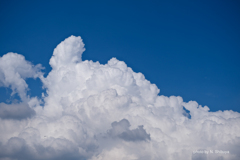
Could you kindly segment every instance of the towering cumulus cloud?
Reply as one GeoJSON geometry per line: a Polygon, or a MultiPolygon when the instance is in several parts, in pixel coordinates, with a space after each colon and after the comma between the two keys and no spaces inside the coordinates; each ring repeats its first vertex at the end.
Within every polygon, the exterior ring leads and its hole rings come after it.
{"type": "Polygon", "coordinates": [[[180,97],[159,95],[159,90],[155,84],[151,84],[141,73],[136,73],[123,62],[113,58],[106,64],[90,61],[82,61],[82,54],[85,49],[81,37],[70,36],[56,47],[50,60],[51,72],[44,78],[41,65],[34,66],[21,55],[14,53],[8,53],[0,58],[0,86],[12,88],[12,94],[18,94],[22,102],[10,104],[0,103],[0,160],[7,160],[106,160],[174,160],[178,159],[185,160],[211,160],[215,159],[240,160],[240,113],[231,111],[224,111],[210,112],[208,107],[199,105],[194,101],[186,102],[180,97]],[[26,82],[26,78],[40,78],[46,91],[40,99],[27,95],[28,86],[26,82]]]}

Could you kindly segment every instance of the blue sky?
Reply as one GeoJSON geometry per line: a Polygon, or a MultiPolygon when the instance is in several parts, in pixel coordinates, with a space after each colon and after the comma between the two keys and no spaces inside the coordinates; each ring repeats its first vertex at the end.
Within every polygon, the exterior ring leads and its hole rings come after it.
{"type": "MultiPolygon", "coordinates": [[[[89,60],[98,61],[104,64],[113,57],[123,61],[136,72],[142,72],[149,81],[156,84],[160,90],[160,95],[164,95],[169,96],[174,95],[183,97],[184,101],[194,100],[203,105],[207,105],[211,111],[222,110],[232,110],[240,112],[240,62],[240,20],[240,4],[236,1],[164,1],[73,1],[10,1],[2,0],[0,3],[0,56],[10,52],[15,52],[24,55],[26,59],[35,64],[41,63],[45,68],[46,75],[51,69],[48,63],[54,48],[62,41],[71,35],[81,36],[85,44],[86,50],[83,54],[83,60],[89,60]]],[[[33,96],[40,96],[42,91],[40,81],[28,80],[30,89],[29,93],[33,96]]],[[[0,88],[0,98],[1,102],[6,102],[10,95],[11,91],[5,88],[0,88]]]]}

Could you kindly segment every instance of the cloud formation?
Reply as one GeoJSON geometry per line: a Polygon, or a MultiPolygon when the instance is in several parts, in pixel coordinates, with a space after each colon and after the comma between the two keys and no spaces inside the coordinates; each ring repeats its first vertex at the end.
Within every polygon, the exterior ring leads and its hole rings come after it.
{"type": "Polygon", "coordinates": [[[129,129],[130,125],[129,121],[125,119],[120,120],[122,121],[116,122],[116,121],[111,124],[112,128],[109,132],[108,131],[109,135],[115,138],[116,137],[120,138],[126,141],[141,141],[150,140],[150,135],[146,133],[146,132],[143,128],[143,126],[138,126],[138,128],[136,129],[131,130],[129,129]]]}
{"type": "Polygon", "coordinates": [[[18,94],[23,101],[27,100],[26,90],[27,92],[28,87],[27,83],[25,81],[26,78],[36,78],[42,75],[41,68],[42,70],[42,66],[39,64],[35,66],[33,65],[28,61],[26,61],[24,56],[16,53],[11,52],[2,56],[0,59],[0,86],[9,87],[12,89],[12,95],[16,93],[18,93],[18,94]]]}
{"type": "Polygon", "coordinates": [[[18,104],[14,103],[9,105],[10,104],[0,103],[0,118],[5,119],[19,119],[19,120],[32,117],[34,114],[35,116],[35,112],[32,108],[31,109],[27,103],[22,103],[18,104]]]}
{"type": "Polygon", "coordinates": [[[51,160],[56,159],[87,160],[137,160],[184,159],[188,160],[201,159],[217,159],[238,160],[240,156],[240,113],[231,111],[224,111],[210,112],[208,107],[199,105],[194,101],[186,102],[179,96],[167,97],[159,94],[160,91],[155,84],[151,84],[141,73],[136,73],[123,62],[113,58],[109,60],[107,64],[102,64],[90,60],[82,61],[81,57],[85,49],[81,37],[70,36],[56,47],[50,61],[52,71],[44,78],[41,65],[34,65],[25,60],[24,56],[14,53],[8,53],[0,58],[0,86],[9,87],[21,97],[22,102],[18,104],[0,104],[0,159],[17,160],[33,160],[38,159],[51,160]],[[25,78],[40,78],[47,91],[40,100],[35,97],[29,97],[26,92],[28,88],[25,78]],[[214,150],[230,151],[226,154],[220,153],[207,153],[194,152],[202,150],[214,150]],[[44,102],[42,107],[40,102],[44,102]]]}

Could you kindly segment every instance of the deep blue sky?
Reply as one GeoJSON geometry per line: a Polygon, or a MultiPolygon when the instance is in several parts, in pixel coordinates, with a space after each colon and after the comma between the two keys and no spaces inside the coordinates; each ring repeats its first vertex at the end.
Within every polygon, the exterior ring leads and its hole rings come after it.
{"type": "MultiPolygon", "coordinates": [[[[24,1],[0,0],[0,57],[8,52],[14,52],[25,55],[26,59],[35,64],[41,63],[46,68],[44,72],[48,73],[51,69],[48,63],[54,48],[62,41],[71,35],[81,36],[85,44],[86,50],[83,56],[83,60],[89,60],[98,61],[105,64],[110,58],[114,57],[123,61],[136,72],[142,72],[148,80],[157,85],[160,90],[160,95],[164,95],[169,96],[174,95],[183,97],[184,101],[195,100],[200,104],[209,106],[211,111],[231,109],[240,112],[240,15],[240,1],[219,0],[159,1],[155,0],[149,1],[130,0],[112,1],[73,1],[69,0],[65,1],[38,1],[34,0],[24,1]]],[[[41,90],[39,81],[28,80],[30,88],[29,93],[33,96],[40,96],[41,90]]],[[[10,90],[0,88],[0,101],[6,101],[9,97],[10,90]]]]}

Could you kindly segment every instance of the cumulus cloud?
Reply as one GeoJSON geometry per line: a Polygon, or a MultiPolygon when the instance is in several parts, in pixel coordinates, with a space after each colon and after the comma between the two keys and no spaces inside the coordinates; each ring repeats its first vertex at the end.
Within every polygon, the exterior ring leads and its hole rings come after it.
{"type": "Polygon", "coordinates": [[[113,129],[109,130],[109,135],[113,137],[117,137],[122,139],[126,141],[141,141],[150,140],[150,135],[146,133],[145,129],[144,131],[142,124],[140,127],[139,125],[137,129],[129,130],[130,125],[129,121],[125,119],[120,120],[122,121],[116,122],[116,121],[111,124],[112,128],[113,129]]]}
{"type": "Polygon", "coordinates": [[[63,67],[67,65],[77,63],[75,62],[80,62],[82,61],[81,56],[82,58],[82,54],[85,50],[84,45],[81,38],[79,37],[70,36],[67,41],[64,41],[59,44],[57,48],[54,49],[53,55],[50,60],[50,64],[52,68],[57,69],[61,67],[63,67]]]}
{"type": "Polygon", "coordinates": [[[0,118],[5,119],[17,119],[19,120],[32,117],[34,114],[35,116],[35,112],[32,108],[31,109],[27,103],[14,104],[10,104],[0,103],[0,118]]]}
{"type": "Polygon", "coordinates": [[[18,94],[23,101],[26,101],[27,97],[26,92],[28,88],[28,86],[25,80],[27,78],[36,78],[42,75],[41,68],[42,70],[42,66],[39,64],[35,66],[33,65],[28,61],[26,61],[24,56],[19,54],[10,52],[11,53],[6,54],[1,57],[0,58],[0,86],[9,87],[12,89],[12,95],[16,93],[18,93],[18,94]]]}
{"type": "Polygon", "coordinates": [[[71,36],[59,44],[55,49],[50,61],[52,70],[46,77],[42,76],[40,64],[35,66],[25,60],[24,56],[14,53],[9,53],[0,58],[0,86],[9,87],[20,96],[23,102],[16,104],[0,104],[0,159],[20,160],[31,159],[43,159],[48,160],[52,159],[93,160],[125,160],[137,159],[141,160],[182,159],[190,160],[201,159],[220,159],[235,160],[239,159],[240,133],[240,114],[231,110],[210,112],[208,106],[201,106],[196,101],[184,102],[182,97],[159,95],[159,90],[155,84],[151,84],[141,73],[136,73],[122,61],[113,58],[109,60],[107,64],[102,64],[90,60],[82,61],[81,57],[85,49],[81,37],[71,36]],[[25,78],[41,78],[46,91],[41,100],[26,95],[27,86],[25,78]],[[215,150],[228,151],[230,153],[215,153],[215,150]],[[200,153],[199,150],[213,151],[213,153],[200,153]],[[44,106],[40,106],[40,101],[44,101],[44,106]]]}

